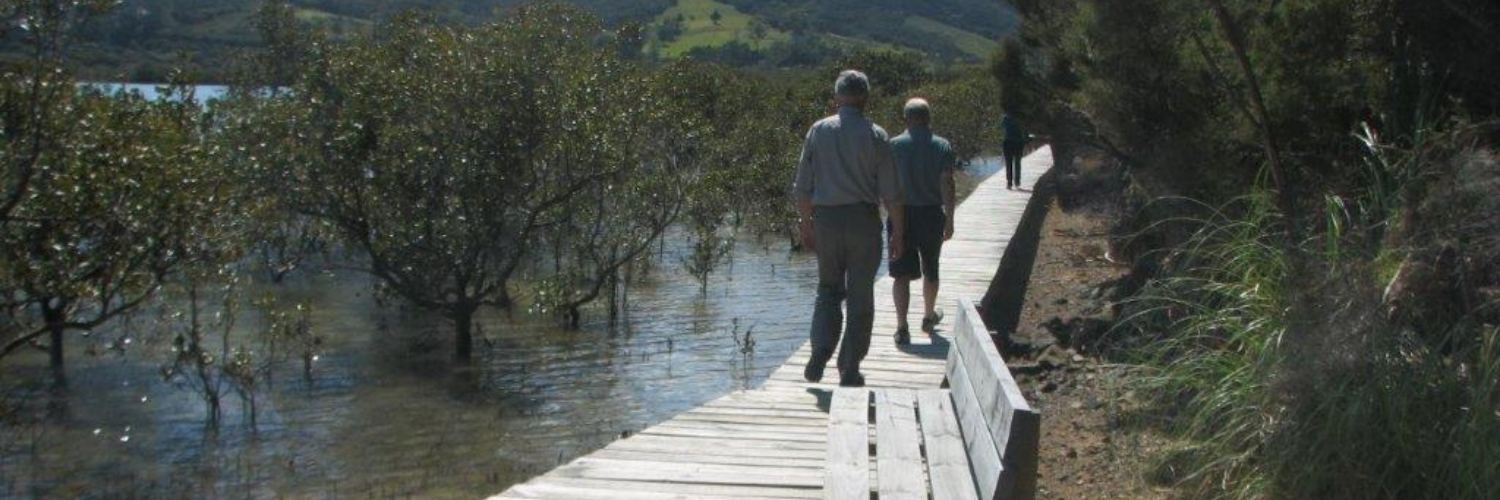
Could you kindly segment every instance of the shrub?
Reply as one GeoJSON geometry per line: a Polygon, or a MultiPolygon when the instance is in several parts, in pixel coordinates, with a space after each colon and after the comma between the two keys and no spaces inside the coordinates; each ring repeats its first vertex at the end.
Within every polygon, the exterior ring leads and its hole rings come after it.
{"type": "Polygon", "coordinates": [[[1279,218],[1267,195],[1257,192],[1198,221],[1201,229],[1167,258],[1167,273],[1127,304],[1126,325],[1153,341],[1142,349],[1133,382],[1152,396],[1157,421],[1177,442],[1157,474],[1189,496],[1213,498],[1483,498],[1500,487],[1500,350],[1495,325],[1419,333],[1387,320],[1376,267],[1367,259],[1341,259],[1329,251],[1295,277],[1286,252],[1271,238],[1279,218]]]}

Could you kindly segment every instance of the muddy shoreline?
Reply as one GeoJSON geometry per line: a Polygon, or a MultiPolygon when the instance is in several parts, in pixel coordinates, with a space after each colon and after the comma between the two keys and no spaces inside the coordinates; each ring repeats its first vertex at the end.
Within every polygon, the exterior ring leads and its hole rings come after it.
{"type": "Polygon", "coordinates": [[[1051,186],[1037,188],[1054,190],[1043,201],[1038,239],[1024,243],[1033,261],[1028,274],[1002,269],[991,289],[992,297],[1017,293],[1017,280],[1023,280],[1024,300],[1017,311],[985,311],[992,331],[1014,332],[996,339],[1007,345],[1005,354],[1027,398],[1043,415],[1037,499],[1167,498],[1169,490],[1149,483],[1146,474],[1149,454],[1161,445],[1159,438],[1138,428],[1131,416],[1134,396],[1125,386],[1124,367],[1101,358],[1098,352],[1090,352],[1086,339],[1099,338],[1112,324],[1110,286],[1129,275],[1130,268],[1110,256],[1110,239],[1123,211],[1123,191],[1118,168],[1097,159],[1080,158],[1073,167],[1058,168],[1050,177],[1051,186]]]}

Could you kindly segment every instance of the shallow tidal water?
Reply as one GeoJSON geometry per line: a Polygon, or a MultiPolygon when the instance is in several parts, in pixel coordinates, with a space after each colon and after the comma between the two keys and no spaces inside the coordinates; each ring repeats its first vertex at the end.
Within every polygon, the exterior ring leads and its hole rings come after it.
{"type": "MultiPolygon", "coordinates": [[[[191,389],[163,380],[161,369],[170,346],[161,336],[137,331],[122,353],[103,348],[107,342],[123,346],[124,333],[69,337],[69,390],[52,392],[44,353],[24,353],[0,363],[0,406],[22,410],[8,415],[0,410],[0,498],[482,498],[731,391],[756,387],[805,341],[817,274],[812,255],[789,252],[784,241],[738,239],[733,259],[712,276],[705,294],[681,265],[682,237],[671,235],[650,274],[630,287],[624,318],[611,326],[601,308],[588,311],[583,329],[567,331],[552,316],[489,311],[480,319],[474,368],[457,370],[451,362],[451,325],[439,316],[373,298],[371,278],[357,273],[327,271],[298,276],[281,285],[256,284],[248,295],[269,294],[313,304],[312,327],[324,340],[311,380],[304,380],[298,360],[278,364],[271,385],[261,392],[258,424],[252,429],[236,396],[225,395],[223,421],[216,431],[208,429],[205,406],[191,389]],[[743,343],[747,328],[754,346],[743,343]]],[[[961,196],[998,167],[989,159],[959,178],[961,196]]],[[[245,307],[244,329],[256,325],[256,309],[245,307]]]]}
{"type": "Polygon", "coordinates": [[[70,389],[58,395],[48,389],[45,355],[29,353],[0,365],[0,385],[13,401],[24,399],[29,425],[9,425],[0,439],[0,497],[186,498],[343,497],[366,498],[469,498],[485,496],[730,391],[756,386],[803,342],[815,284],[815,264],[810,255],[787,252],[784,243],[765,246],[751,240],[739,240],[733,263],[712,277],[706,294],[682,268],[671,244],[647,279],[630,287],[626,317],[612,327],[602,310],[590,310],[580,331],[563,330],[551,316],[492,311],[482,319],[474,369],[459,370],[450,363],[450,325],[440,317],[395,305],[380,306],[372,297],[369,278],[353,273],[325,273],[297,278],[272,291],[314,304],[313,328],[327,340],[309,380],[303,380],[299,361],[279,365],[271,388],[262,393],[257,429],[252,430],[235,395],[225,397],[225,415],[217,432],[208,432],[204,405],[191,390],[162,380],[165,343],[134,339],[126,353],[83,354],[89,344],[107,339],[71,337],[70,389]],[[754,349],[742,348],[744,330],[751,328],[754,349]]]}

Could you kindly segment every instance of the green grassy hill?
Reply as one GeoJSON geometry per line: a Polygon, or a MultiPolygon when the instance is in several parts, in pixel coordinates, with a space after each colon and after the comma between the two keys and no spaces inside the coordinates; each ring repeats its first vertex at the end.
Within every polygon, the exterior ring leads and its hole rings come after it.
{"type": "MultiPolygon", "coordinates": [[[[847,51],[867,48],[913,50],[924,54],[934,61],[978,61],[994,49],[997,39],[1016,30],[1016,17],[1009,5],[993,0],[946,0],[939,2],[913,2],[905,0],[568,0],[597,14],[608,24],[639,23],[646,28],[646,54],[662,58],[693,57],[714,59],[738,65],[796,66],[818,64],[847,51]]],[[[170,67],[188,66],[212,81],[236,53],[255,48],[259,42],[254,16],[261,0],[122,0],[110,13],[81,27],[72,59],[83,77],[93,79],[161,80],[170,67]]],[[[417,9],[446,22],[479,24],[526,0],[291,0],[301,21],[329,32],[336,38],[369,29],[398,12],[417,9]]],[[[0,40],[0,61],[16,59],[20,50],[15,40],[0,40]]]]}
{"type": "Polygon", "coordinates": [[[913,16],[905,19],[903,27],[913,33],[930,36],[934,38],[948,42],[969,58],[982,59],[999,47],[999,41],[922,16],[913,16]]]}
{"type": "Polygon", "coordinates": [[[785,32],[771,28],[758,18],[745,14],[733,6],[712,0],[679,0],[676,4],[659,15],[651,23],[650,39],[646,50],[667,57],[681,57],[695,48],[708,48],[721,46],[735,42],[745,43],[756,49],[765,49],[776,43],[790,41],[789,35],[785,32]],[[680,33],[668,40],[662,40],[664,26],[680,24],[680,33]]]}

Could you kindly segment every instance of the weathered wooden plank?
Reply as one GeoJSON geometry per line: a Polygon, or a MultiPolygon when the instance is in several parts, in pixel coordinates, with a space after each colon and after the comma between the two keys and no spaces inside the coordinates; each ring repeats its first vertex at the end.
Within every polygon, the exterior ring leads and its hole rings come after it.
{"type": "Polygon", "coordinates": [[[625,481],[573,478],[549,476],[542,480],[531,481],[528,485],[544,484],[585,490],[660,493],[704,496],[711,495],[724,495],[739,498],[788,498],[811,499],[821,498],[821,488],[803,488],[701,484],[664,482],[625,481]]]}
{"type": "Polygon", "coordinates": [[[963,432],[963,439],[971,470],[980,493],[980,498],[988,500],[995,499],[1002,469],[1001,461],[983,414],[983,410],[969,378],[969,370],[964,366],[965,360],[954,349],[954,354],[950,354],[950,364],[948,372],[952,398],[958,423],[963,432]]]}
{"type": "MultiPolygon", "coordinates": [[[[910,376],[899,376],[892,374],[873,372],[864,372],[867,385],[872,386],[906,388],[915,389],[932,387],[942,379],[936,376],[919,378],[910,376]]],[[[810,384],[804,381],[801,375],[784,372],[775,372],[767,383],[767,389],[774,385],[787,386],[818,387],[831,390],[837,387],[837,380],[823,382],[816,384],[810,384]]]]}
{"type": "Polygon", "coordinates": [[[1009,424],[1012,413],[1007,400],[1001,392],[1000,379],[996,368],[1000,366],[985,354],[984,350],[989,349],[988,332],[983,332],[985,339],[980,339],[977,332],[983,328],[972,324],[974,320],[968,314],[963,313],[961,305],[960,313],[955,330],[957,348],[950,355],[950,361],[955,358],[963,359],[966,373],[976,395],[987,427],[994,438],[997,449],[1004,450],[1004,444],[1009,434],[1009,424]]]}
{"type": "Polygon", "coordinates": [[[721,400],[708,403],[693,411],[716,412],[761,411],[772,413],[783,413],[793,417],[800,416],[813,417],[826,420],[827,412],[820,409],[815,401],[792,403],[763,402],[739,400],[721,400]]]}
{"type": "Polygon", "coordinates": [[[895,389],[882,389],[874,391],[876,403],[876,460],[878,467],[878,489],[881,500],[924,500],[928,497],[921,451],[921,434],[917,424],[914,396],[911,391],[895,389]]]}
{"type": "Polygon", "coordinates": [[[945,390],[926,390],[916,393],[923,437],[927,453],[926,459],[933,500],[978,500],[977,491],[968,457],[949,393],[945,390]]]}
{"type": "MultiPolygon", "coordinates": [[[[806,398],[785,399],[771,398],[751,398],[745,397],[721,399],[708,403],[705,407],[742,408],[749,407],[770,410],[795,411],[804,412],[815,411],[826,414],[826,411],[819,411],[819,398],[810,396],[806,398]]],[[[824,389],[826,395],[822,399],[824,408],[833,391],[824,389]]],[[[770,391],[788,387],[768,387],[760,389],[770,395],[770,391]]],[[[799,389],[807,390],[807,386],[799,389]]]]}
{"type": "Polygon", "coordinates": [[[769,424],[755,424],[711,422],[684,420],[675,418],[659,424],[655,428],[670,428],[697,429],[723,432],[727,434],[733,434],[741,432],[780,432],[790,434],[800,434],[812,436],[822,436],[827,432],[823,425],[798,425],[794,426],[769,424]]]}
{"type": "MultiPolygon", "coordinates": [[[[861,370],[889,372],[923,374],[929,374],[941,368],[944,360],[938,359],[925,359],[903,352],[893,351],[889,353],[875,353],[867,357],[861,364],[861,370]]],[[[788,361],[798,363],[803,367],[808,360],[809,356],[795,356],[788,361]]],[[[915,342],[922,339],[913,338],[913,346],[922,347],[921,343],[915,342]]],[[[919,337],[923,334],[913,332],[913,337],[919,337]]],[[[888,338],[876,341],[891,341],[888,338]]],[[[942,354],[946,354],[945,350],[942,354]]]]}
{"type": "Polygon", "coordinates": [[[1039,465],[1039,453],[1041,430],[1041,414],[1033,411],[1017,412],[1012,424],[1011,436],[1008,441],[1008,449],[1004,451],[1004,461],[1012,473],[1002,480],[1010,486],[1011,498],[1018,500],[1033,500],[1036,494],[1039,465]]]}
{"type": "Polygon", "coordinates": [[[751,474],[772,474],[796,477],[821,479],[823,475],[822,471],[815,468],[788,466],[768,466],[746,465],[690,463],[633,459],[627,460],[604,458],[590,455],[575,460],[572,465],[599,467],[622,471],[638,471],[642,470],[663,471],[688,471],[707,474],[730,475],[742,473],[751,474]]]}
{"type": "Polygon", "coordinates": [[[692,452],[655,450],[656,451],[615,449],[607,448],[587,455],[592,458],[654,462],[673,462],[703,464],[736,465],[774,467],[790,467],[820,470],[823,466],[823,457],[765,457],[740,454],[708,454],[692,452]]]}
{"type": "Polygon", "coordinates": [[[672,418],[666,422],[701,422],[724,423],[747,423],[747,425],[784,425],[799,429],[803,426],[821,429],[828,424],[828,419],[819,419],[819,417],[809,417],[765,416],[765,414],[700,413],[696,411],[688,411],[672,418]]]}
{"type": "Polygon", "coordinates": [[[826,443],[826,436],[819,435],[780,433],[770,431],[764,432],[738,431],[732,432],[720,430],[676,427],[676,426],[659,425],[642,430],[639,435],[673,436],[745,440],[760,440],[777,442],[788,441],[794,441],[810,443],[826,443]]]}
{"type": "Polygon", "coordinates": [[[961,298],[955,333],[958,346],[950,356],[950,360],[961,359],[980,405],[984,420],[1004,464],[1003,471],[996,489],[1001,497],[1028,500],[1034,496],[1038,441],[1040,433],[1040,415],[1032,410],[992,341],[977,312],[968,300],[961,298]]]}
{"type": "Polygon", "coordinates": [[[868,500],[870,491],[869,436],[868,416],[869,412],[869,390],[854,388],[836,390],[833,398],[828,429],[828,450],[824,480],[824,498],[828,500],[868,500]]]}
{"type": "Polygon", "coordinates": [[[775,403],[790,403],[793,407],[804,408],[811,408],[822,398],[827,398],[832,392],[828,390],[812,390],[812,387],[804,385],[799,387],[771,388],[758,389],[752,392],[738,393],[723,397],[720,401],[750,401],[758,404],[775,403]]]}
{"type": "Polygon", "coordinates": [[[635,450],[694,451],[707,454],[720,453],[750,454],[756,456],[795,456],[814,455],[820,458],[825,456],[826,444],[819,442],[748,440],[740,440],[679,436],[666,436],[646,434],[639,434],[631,438],[611,443],[607,448],[635,450]]]}
{"type": "Polygon", "coordinates": [[[709,489],[703,492],[683,493],[648,491],[636,491],[618,488],[608,489],[583,488],[556,484],[551,482],[541,482],[520,485],[493,499],[562,500],[737,500],[760,499],[807,498],[817,497],[801,497],[751,496],[739,494],[722,495],[709,493],[715,490],[709,489]]]}
{"type": "Polygon", "coordinates": [[[767,459],[798,461],[802,463],[814,463],[818,468],[822,468],[822,462],[826,457],[826,449],[810,450],[795,450],[752,448],[737,446],[726,446],[714,449],[693,449],[674,444],[666,445],[647,443],[647,444],[610,446],[593,453],[617,452],[624,453],[667,454],[684,461],[702,461],[706,463],[713,463],[729,461],[767,459]]]}
{"type": "Polygon", "coordinates": [[[990,424],[991,430],[1000,441],[995,444],[1003,449],[1005,437],[1009,435],[1009,426],[1014,413],[1020,411],[1031,411],[1029,406],[989,336],[972,304],[966,299],[961,299],[956,334],[962,355],[973,362],[968,364],[975,387],[982,396],[981,401],[994,419],[990,424]]]}
{"type": "Polygon", "coordinates": [[[824,483],[820,471],[795,468],[734,466],[706,464],[680,464],[664,462],[653,462],[595,459],[585,457],[556,470],[551,474],[566,477],[628,481],[669,482],[727,485],[758,485],[784,487],[816,487],[824,483]]]}
{"type": "Polygon", "coordinates": [[[708,416],[715,416],[720,415],[770,417],[777,418],[790,418],[821,421],[826,424],[827,414],[816,409],[816,407],[803,405],[793,409],[781,409],[749,403],[736,405],[731,402],[727,402],[723,404],[706,404],[689,411],[683,415],[708,416]]]}

